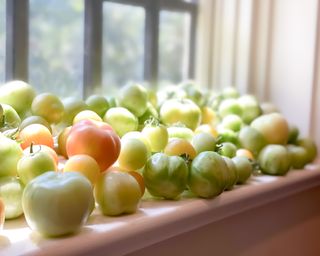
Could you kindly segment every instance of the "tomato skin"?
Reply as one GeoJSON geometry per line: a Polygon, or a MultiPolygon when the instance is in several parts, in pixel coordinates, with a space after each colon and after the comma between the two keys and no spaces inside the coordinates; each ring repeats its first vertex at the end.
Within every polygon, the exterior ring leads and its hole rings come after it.
{"type": "Polygon", "coordinates": [[[66,149],[68,157],[79,154],[86,154],[94,158],[97,162],[99,166],[101,171],[105,170],[109,167],[116,161],[118,157],[120,152],[121,144],[119,136],[114,132],[111,126],[105,123],[91,120],[81,120],[72,127],[68,136],[66,144],[66,149]]]}

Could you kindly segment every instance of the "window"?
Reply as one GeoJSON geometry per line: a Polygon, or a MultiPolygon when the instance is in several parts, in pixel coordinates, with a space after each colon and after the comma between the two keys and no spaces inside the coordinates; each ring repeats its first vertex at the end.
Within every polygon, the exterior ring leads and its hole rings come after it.
{"type": "Polygon", "coordinates": [[[165,80],[176,83],[184,79],[193,77],[193,70],[195,42],[195,25],[197,10],[197,0],[65,0],[0,0],[0,82],[6,79],[21,79],[26,80],[35,87],[39,93],[47,91],[52,92],[60,96],[70,96],[85,97],[89,94],[103,92],[109,94],[130,81],[158,83],[165,80]],[[5,39],[9,42],[5,48],[5,39]]]}
{"type": "Polygon", "coordinates": [[[5,48],[6,50],[5,41],[5,28],[6,24],[5,20],[6,16],[6,1],[4,0],[0,0],[0,83],[3,83],[5,79],[5,48]]]}
{"type": "Polygon", "coordinates": [[[103,57],[102,61],[103,77],[103,91],[113,91],[131,81],[142,82],[144,79],[144,67],[144,46],[145,12],[143,8],[139,7],[114,3],[108,2],[103,3],[103,57]]]}
{"type": "Polygon", "coordinates": [[[53,92],[60,96],[82,96],[82,85],[83,71],[82,67],[83,57],[83,24],[84,2],[80,0],[49,0],[45,1],[41,0],[29,0],[29,82],[36,88],[38,92],[53,92]]]}

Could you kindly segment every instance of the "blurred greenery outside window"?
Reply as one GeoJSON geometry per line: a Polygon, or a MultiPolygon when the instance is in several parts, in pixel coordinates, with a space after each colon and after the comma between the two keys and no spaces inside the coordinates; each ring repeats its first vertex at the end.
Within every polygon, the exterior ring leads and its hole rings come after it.
{"type": "Polygon", "coordinates": [[[6,0],[0,0],[0,83],[4,82],[5,80],[5,48],[6,50],[5,41],[6,37],[5,34],[6,28],[5,30],[6,22],[6,0]]]}

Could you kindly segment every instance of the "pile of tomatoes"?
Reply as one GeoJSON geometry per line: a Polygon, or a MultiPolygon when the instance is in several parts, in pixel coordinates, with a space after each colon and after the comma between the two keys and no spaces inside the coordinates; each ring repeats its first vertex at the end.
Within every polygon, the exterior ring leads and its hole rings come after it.
{"type": "Polygon", "coordinates": [[[301,138],[297,127],[289,124],[283,115],[271,104],[261,104],[253,95],[241,95],[233,88],[227,88],[219,93],[201,91],[194,82],[188,81],[175,86],[169,86],[156,92],[134,83],[122,87],[117,96],[90,95],[85,101],[75,98],[62,99],[51,93],[36,93],[30,85],[22,81],[12,81],[0,87],[0,222],[24,215],[30,227],[46,236],[58,236],[76,232],[85,223],[96,206],[103,214],[112,216],[135,212],[146,190],[148,195],[159,198],[176,200],[182,197],[183,193],[203,198],[213,198],[237,184],[245,184],[252,174],[284,175],[291,169],[302,169],[308,163],[312,162],[318,153],[315,144],[310,138],[301,138]]]}

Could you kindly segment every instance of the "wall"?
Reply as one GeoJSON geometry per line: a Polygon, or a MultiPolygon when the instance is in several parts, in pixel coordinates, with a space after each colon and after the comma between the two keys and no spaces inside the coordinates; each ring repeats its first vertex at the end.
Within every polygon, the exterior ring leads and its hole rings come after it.
{"type": "Polygon", "coordinates": [[[202,85],[210,87],[214,90],[227,86],[234,85],[243,93],[248,92],[256,94],[260,100],[274,102],[291,123],[298,125],[302,134],[314,136],[320,148],[320,27],[320,0],[200,0],[198,47],[198,62],[197,79],[202,85]]]}

